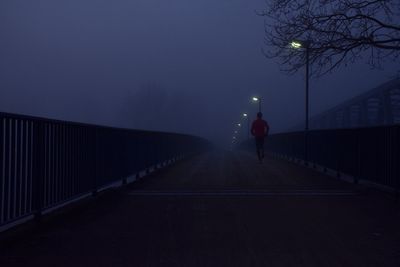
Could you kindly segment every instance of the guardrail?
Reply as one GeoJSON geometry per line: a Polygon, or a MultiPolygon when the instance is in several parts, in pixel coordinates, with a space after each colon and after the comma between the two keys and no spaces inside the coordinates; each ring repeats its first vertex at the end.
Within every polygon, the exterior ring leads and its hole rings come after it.
{"type": "MultiPolygon", "coordinates": [[[[295,132],[276,134],[269,136],[266,141],[266,150],[285,158],[293,160],[296,159],[303,161],[307,158],[309,164],[319,165],[336,171],[338,175],[345,174],[352,176],[355,183],[362,180],[390,187],[398,192],[400,188],[400,125],[389,126],[349,129],[315,130],[309,131],[306,138],[305,132],[295,132]],[[307,141],[307,155],[305,154],[307,141]]],[[[255,145],[251,140],[241,144],[242,149],[255,150],[255,145]]]]}
{"type": "Polygon", "coordinates": [[[188,135],[114,128],[39,118],[5,113],[0,113],[0,227],[33,215],[39,217],[43,212],[61,204],[81,197],[86,194],[95,193],[101,188],[119,181],[125,184],[128,176],[137,174],[154,166],[162,165],[189,154],[199,152],[207,147],[208,143],[203,139],[188,135]]]}

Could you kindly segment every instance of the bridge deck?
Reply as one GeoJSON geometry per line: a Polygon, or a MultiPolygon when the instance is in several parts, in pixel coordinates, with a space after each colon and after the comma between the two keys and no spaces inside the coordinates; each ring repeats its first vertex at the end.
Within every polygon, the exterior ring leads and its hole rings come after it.
{"type": "Polygon", "coordinates": [[[86,201],[71,209],[44,221],[39,228],[15,234],[0,241],[0,266],[398,266],[400,262],[400,215],[398,205],[383,194],[364,189],[289,163],[269,158],[260,166],[252,155],[220,151],[214,151],[176,164],[121,190],[101,195],[95,200],[86,201]]]}

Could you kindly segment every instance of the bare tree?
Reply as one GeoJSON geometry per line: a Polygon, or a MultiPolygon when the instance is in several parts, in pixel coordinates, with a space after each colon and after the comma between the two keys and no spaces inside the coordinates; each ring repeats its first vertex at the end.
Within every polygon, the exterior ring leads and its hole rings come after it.
{"type": "Polygon", "coordinates": [[[282,69],[290,73],[295,72],[306,63],[306,51],[308,47],[310,63],[314,65],[314,75],[322,75],[331,71],[341,65],[350,63],[367,56],[367,62],[374,67],[379,67],[382,60],[387,59],[397,60],[400,54],[400,0],[268,0],[266,9],[258,14],[265,17],[265,42],[266,48],[263,53],[269,58],[278,58],[282,65],[282,69]],[[303,49],[298,44],[296,49],[292,47],[293,41],[302,43],[303,49]]]}

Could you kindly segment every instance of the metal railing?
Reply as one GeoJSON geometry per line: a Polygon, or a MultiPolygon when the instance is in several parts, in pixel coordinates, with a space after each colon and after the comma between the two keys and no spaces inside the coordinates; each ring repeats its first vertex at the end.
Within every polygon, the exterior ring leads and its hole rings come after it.
{"type": "Polygon", "coordinates": [[[128,176],[137,174],[154,166],[162,165],[166,163],[189,154],[199,152],[207,147],[208,143],[203,139],[189,135],[122,129],[54,120],[4,113],[0,113],[0,227],[25,217],[34,215],[39,216],[43,212],[61,204],[91,193],[95,193],[98,189],[119,181],[125,183],[128,176]]]}
{"type": "MultiPolygon", "coordinates": [[[[308,132],[307,142],[308,146],[307,148],[308,163],[315,166],[316,164],[336,171],[338,175],[345,174],[352,176],[356,184],[360,180],[364,180],[393,188],[397,191],[400,189],[400,125],[395,126],[389,126],[349,129],[313,130],[308,132]]],[[[305,160],[305,139],[306,137],[304,132],[291,132],[287,133],[275,134],[268,137],[266,141],[266,150],[285,158],[292,159],[305,160]]],[[[244,149],[255,150],[255,143],[248,141],[241,144],[244,149]]]]}

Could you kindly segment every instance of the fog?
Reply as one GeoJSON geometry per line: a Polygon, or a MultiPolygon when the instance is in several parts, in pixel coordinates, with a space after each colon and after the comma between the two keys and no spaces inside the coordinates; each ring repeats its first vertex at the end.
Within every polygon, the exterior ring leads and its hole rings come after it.
{"type": "MultiPolygon", "coordinates": [[[[254,94],[263,98],[263,112],[273,132],[281,132],[302,121],[304,116],[304,72],[289,76],[279,71],[277,63],[264,57],[261,52],[264,37],[263,18],[256,15],[255,10],[262,10],[265,4],[264,0],[133,0],[1,0],[0,5],[0,111],[120,127],[186,133],[205,137],[219,143],[229,142],[235,123],[240,121],[242,112],[248,112],[254,117],[258,107],[249,100],[254,94]]],[[[362,59],[358,64],[350,65],[322,78],[310,80],[310,116],[369,89],[396,76],[400,68],[398,62],[385,62],[380,69],[371,69],[362,59]]]]}

